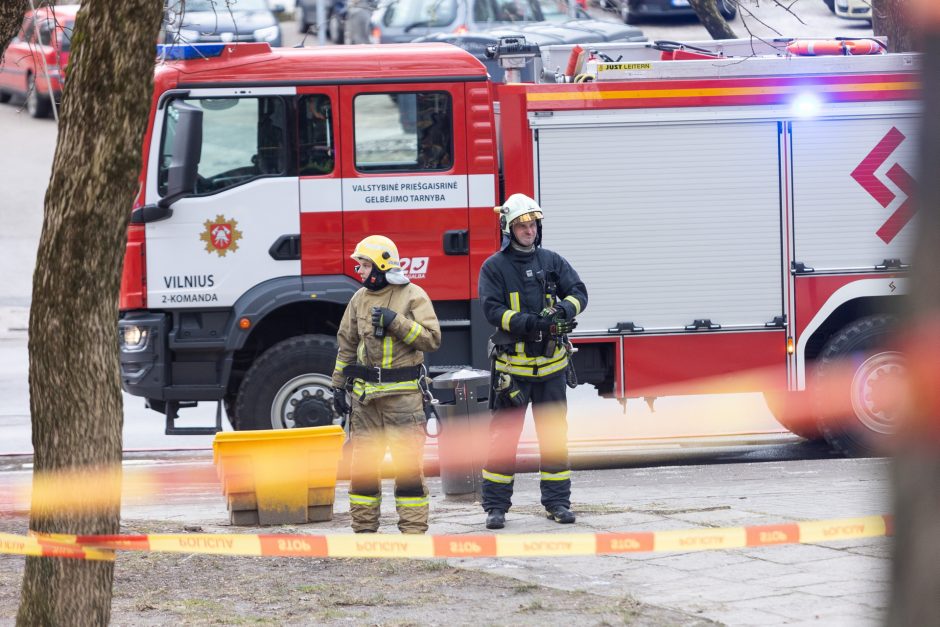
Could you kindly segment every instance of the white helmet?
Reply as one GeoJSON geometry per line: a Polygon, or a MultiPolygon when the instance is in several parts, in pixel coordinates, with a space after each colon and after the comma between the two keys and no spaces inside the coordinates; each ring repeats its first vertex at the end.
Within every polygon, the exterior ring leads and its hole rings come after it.
{"type": "Polygon", "coordinates": [[[521,193],[517,193],[510,196],[503,205],[494,207],[494,211],[500,215],[500,227],[502,232],[507,235],[511,235],[511,226],[517,222],[526,222],[543,219],[543,213],[541,207],[531,198],[521,193]]]}

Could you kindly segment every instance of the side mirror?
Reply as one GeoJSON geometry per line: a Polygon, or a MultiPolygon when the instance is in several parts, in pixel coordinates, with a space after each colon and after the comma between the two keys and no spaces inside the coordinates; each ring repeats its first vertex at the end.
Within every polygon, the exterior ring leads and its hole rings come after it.
{"type": "Polygon", "coordinates": [[[159,207],[168,208],[177,200],[194,192],[197,178],[198,167],[201,157],[203,122],[203,111],[191,105],[180,102],[173,105],[178,112],[171,161],[168,170],[167,193],[158,203],[159,207]]]}

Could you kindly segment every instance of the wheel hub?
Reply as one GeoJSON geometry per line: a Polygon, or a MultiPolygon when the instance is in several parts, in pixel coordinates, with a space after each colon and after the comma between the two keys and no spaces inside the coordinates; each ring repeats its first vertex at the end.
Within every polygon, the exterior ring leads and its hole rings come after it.
{"type": "Polygon", "coordinates": [[[899,418],[904,406],[906,370],[906,364],[902,354],[895,351],[886,351],[871,356],[862,363],[856,371],[852,383],[852,404],[856,415],[865,427],[877,433],[889,435],[896,433],[899,418]]]}
{"type": "Polygon", "coordinates": [[[294,427],[305,427],[323,426],[332,424],[333,417],[332,414],[331,403],[326,397],[322,389],[317,389],[314,395],[309,395],[305,389],[306,394],[294,405],[293,416],[294,427]]]}
{"type": "Polygon", "coordinates": [[[311,373],[298,376],[285,383],[274,397],[271,407],[271,427],[277,429],[328,425],[333,423],[332,400],[330,389],[330,379],[320,374],[311,373]]]}

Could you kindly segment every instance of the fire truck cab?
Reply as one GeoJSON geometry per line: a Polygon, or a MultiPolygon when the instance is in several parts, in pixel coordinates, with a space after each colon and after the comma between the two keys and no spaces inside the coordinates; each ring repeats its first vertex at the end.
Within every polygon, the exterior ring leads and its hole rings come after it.
{"type": "Polygon", "coordinates": [[[546,210],[546,246],[567,256],[587,284],[592,300],[572,338],[579,379],[616,398],[700,391],[704,379],[713,391],[761,391],[770,395],[779,418],[801,435],[826,438],[844,453],[863,454],[893,428],[890,411],[871,399],[878,380],[903,371],[903,357],[874,347],[891,327],[892,296],[903,292],[912,231],[911,179],[917,118],[916,56],[880,54],[862,57],[796,57],[781,46],[745,55],[742,42],[712,42],[687,57],[643,44],[608,44],[570,64],[571,47],[546,50],[536,60],[552,83],[495,85],[475,57],[447,44],[420,44],[272,50],[266,43],[166,49],[173,58],[158,67],[139,196],[132,214],[121,293],[121,374],[124,388],[167,416],[167,433],[194,433],[173,425],[180,408],[217,400],[235,429],[308,427],[332,421],[329,384],[335,357],[335,331],[346,304],[359,285],[349,253],[364,236],[382,233],[397,242],[406,272],[432,297],[445,334],[441,350],[426,357],[432,374],[464,366],[486,367],[487,326],[475,298],[478,267],[499,245],[493,206],[515,191],[532,195],[546,210]],[[849,355],[861,357],[852,399],[856,417],[830,426],[788,421],[784,402],[813,389],[818,377],[812,363],[849,355]],[[760,378],[731,376],[761,371],[760,378]]]}

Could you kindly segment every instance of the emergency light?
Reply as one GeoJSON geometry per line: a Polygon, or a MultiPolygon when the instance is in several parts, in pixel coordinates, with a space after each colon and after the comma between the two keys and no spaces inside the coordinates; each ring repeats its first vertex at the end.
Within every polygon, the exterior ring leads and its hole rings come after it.
{"type": "Polygon", "coordinates": [[[166,60],[186,60],[215,57],[221,56],[226,44],[187,44],[157,44],[157,57],[166,60]]]}
{"type": "Polygon", "coordinates": [[[796,117],[807,118],[818,116],[821,110],[822,102],[820,98],[816,94],[805,92],[798,95],[794,100],[792,104],[793,113],[796,117]]]}

